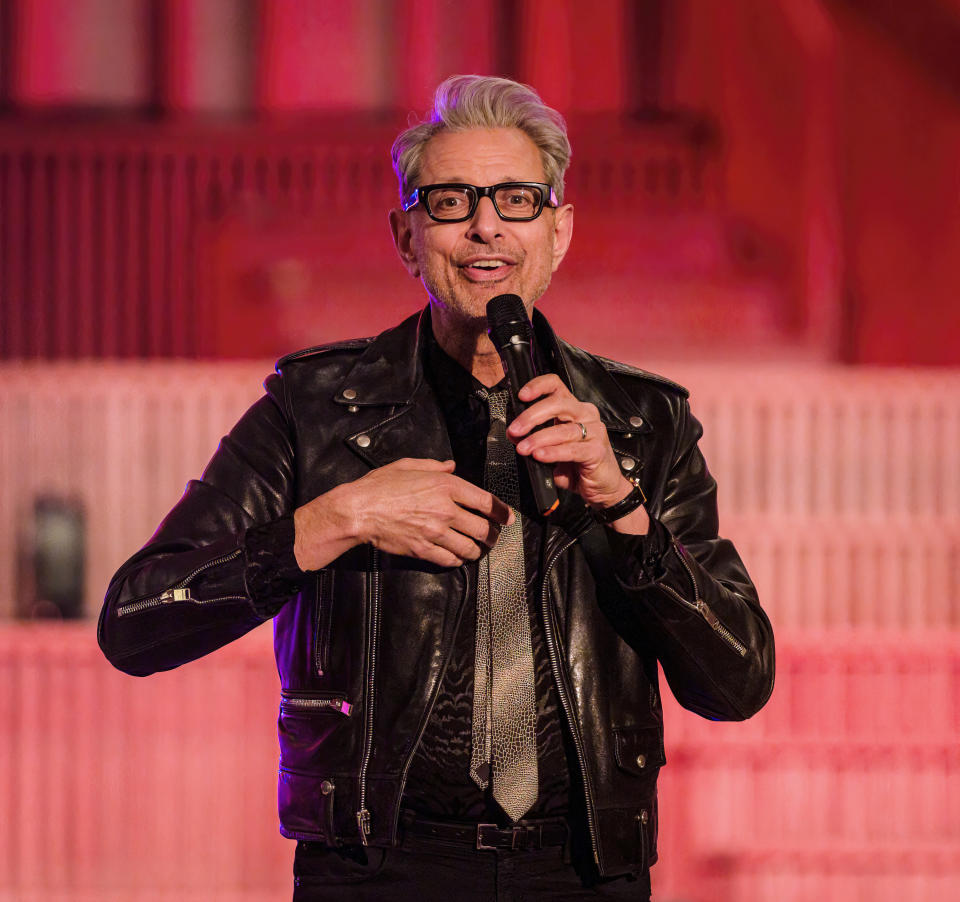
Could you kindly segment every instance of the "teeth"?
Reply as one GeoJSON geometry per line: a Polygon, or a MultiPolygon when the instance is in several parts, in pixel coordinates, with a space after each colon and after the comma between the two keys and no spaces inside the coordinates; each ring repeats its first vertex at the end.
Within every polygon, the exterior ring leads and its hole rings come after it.
{"type": "Polygon", "coordinates": [[[474,267],[484,269],[493,269],[498,268],[504,265],[503,261],[479,261],[471,265],[474,267]]]}

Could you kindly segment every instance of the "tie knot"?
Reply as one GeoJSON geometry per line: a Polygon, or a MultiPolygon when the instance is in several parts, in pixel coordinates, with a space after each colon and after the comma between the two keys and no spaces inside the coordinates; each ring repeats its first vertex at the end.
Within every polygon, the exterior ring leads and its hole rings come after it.
{"type": "Polygon", "coordinates": [[[506,417],[510,396],[509,390],[505,389],[498,391],[493,391],[486,389],[479,389],[476,393],[478,397],[485,401],[488,405],[491,419],[506,421],[506,417]]]}

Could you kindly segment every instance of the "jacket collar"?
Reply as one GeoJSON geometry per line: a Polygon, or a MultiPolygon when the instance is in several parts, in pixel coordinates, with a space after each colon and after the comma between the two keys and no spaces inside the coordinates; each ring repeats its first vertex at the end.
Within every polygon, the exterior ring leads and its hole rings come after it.
{"type": "MultiPolygon", "coordinates": [[[[337,404],[361,406],[399,406],[409,404],[425,384],[423,368],[424,348],[430,326],[430,310],[429,306],[373,339],[337,388],[334,399],[337,404]]],[[[557,337],[546,318],[534,309],[533,320],[537,344],[550,370],[557,372],[577,398],[595,404],[605,425],[615,431],[639,431],[628,421],[640,412],[635,402],[619,385],[597,358],[557,337]]]]}
{"type": "MultiPolygon", "coordinates": [[[[374,466],[380,466],[403,457],[446,459],[451,455],[449,441],[433,391],[425,377],[423,366],[425,345],[430,327],[430,310],[428,306],[372,340],[336,388],[333,402],[346,408],[366,414],[357,421],[362,428],[347,438],[347,445],[374,466]]],[[[533,321],[538,349],[547,367],[559,375],[577,398],[595,404],[607,429],[616,433],[642,433],[650,430],[648,417],[624,391],[597,358],[557,337],[544,316],[534,310],[533,321]]]]}
{"type": "Polygon", "coordinates": [[[425,383],[422,364],[424,347],[429,327],[429,306],[403,321],[397,326],[382,333],[374,338],[349,370],[334,394],[334,402],[348,406],[399,406],[409,404],[425,383]]]}

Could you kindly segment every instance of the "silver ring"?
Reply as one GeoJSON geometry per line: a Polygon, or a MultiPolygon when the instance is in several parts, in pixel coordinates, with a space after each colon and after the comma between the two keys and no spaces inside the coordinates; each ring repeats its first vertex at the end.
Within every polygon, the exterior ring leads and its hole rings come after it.
{"type": "Polygon", "coordinates": [[[587,430],[582,422],[577,422],[574,424],[578,425],[581,431],[581,437],[580,441],[585,441],[587,438],[587,430]]]}

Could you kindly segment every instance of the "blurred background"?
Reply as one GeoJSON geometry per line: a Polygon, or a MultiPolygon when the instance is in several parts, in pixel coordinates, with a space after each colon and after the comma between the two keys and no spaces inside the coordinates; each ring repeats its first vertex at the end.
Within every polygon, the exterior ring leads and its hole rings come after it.
{"type": "Polygon", "coordinates": [[[276,681],[269,626],[181,670],[139,681],[111,670],[95,644],[95,619],[110,574],[144,542],[238,416],[257,398],[275,357],[292,349],[379,331],[424,304],[423,289],[398,266],[385,215],[398,198],[388,146],[447,74],[502,74],[531,84],[568,119],[574,152],[566,194],[577,210],[574,245],[540,306],[563,336],[590,350],[664,373],[690,387],[708,461],[720,484],[721,531],[736,540],[778,633],[778,684],[770,704],[748,724],[712,724],[670,707],[653,898],[667,902],[747,902],[952,899],[960,890],[960,666],[960,1],[942,0],[342,0],[0,0],[0,900],[277,900],[290,897],[292,846],[275,829],[276,681]]]}

